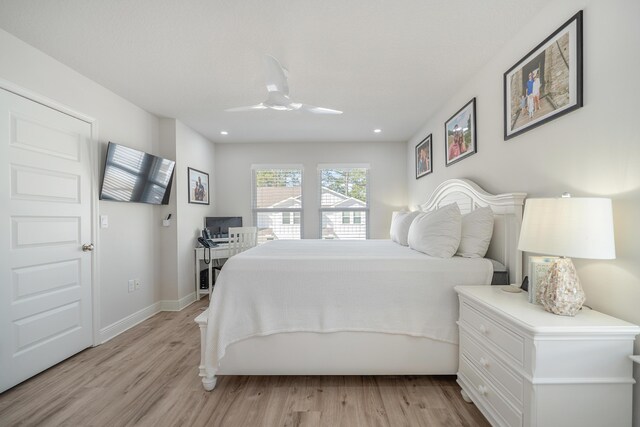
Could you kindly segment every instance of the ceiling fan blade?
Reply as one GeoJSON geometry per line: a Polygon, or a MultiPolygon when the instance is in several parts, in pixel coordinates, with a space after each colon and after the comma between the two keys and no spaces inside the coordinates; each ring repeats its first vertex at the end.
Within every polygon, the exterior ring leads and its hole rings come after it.
{"type": "Polygon", "coordinates": [[[288,72],[279,62],[276,58],[270,55],[265,55],[266,77],[266,82],[268,94],[267,100],[259,104],[251,106],[231,108],[224,110],[228,112],[243,112],[269,109],[279,111],[288,111],[303,110],[314,114],[337,115],[344,113],[338,110],[294,102],[289,98],[288,76],[288,72]]]}
{"type": "Polygon", "coordinates": [[[231,108],[224,110],[227,112],[239,112],[254,111],[268,109],[266,108],[269,108],[262,103],[250,106],[237,107],[231,108]]]}
{"type": "Polygon", "coordinates": [[[323,114],[336,115],[343,114],[343,112],[339,110],[332,109],[305,104],[301,104],[300,110],[301,109],[302,109],[310,112],[316,114],[323,114]]]}
{"type": "Polygon", "coordinates": [[[287,70],[281,65],[277,59],[269,55],[265,55],[266,77],[266,84],[268,92],[279,92],[287,96],[289,95],[289,90],[287,78],[288,74],[287,70]]]}

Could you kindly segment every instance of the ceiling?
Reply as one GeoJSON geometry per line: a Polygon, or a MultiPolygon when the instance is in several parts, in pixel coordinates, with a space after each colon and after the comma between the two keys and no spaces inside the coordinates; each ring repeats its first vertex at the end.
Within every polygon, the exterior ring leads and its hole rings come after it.
{"type": "Polygon", "coordinates": [[[179,119],[214,142],[347,141],[407,141],[439,106],[480,67],[549,0],[361,0],[192,0],[188,1],[168,0],[0,0],[0,27],[155,115],[179,119]],[[240,113],[224,112],[227,108],[257,104],[266,98],[264,54],[274,55],[289,72],[290,95],[295,101],[344,111],[343,115],[315,115],[308,112],[263,110],[240,113]],[[375,127],[383,131],[373,134],[375,127]]]}

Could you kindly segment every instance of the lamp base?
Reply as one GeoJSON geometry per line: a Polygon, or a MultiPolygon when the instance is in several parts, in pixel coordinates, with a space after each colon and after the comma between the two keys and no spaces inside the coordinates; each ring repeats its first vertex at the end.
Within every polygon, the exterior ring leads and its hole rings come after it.
{"type": "Polygon", "coordinates": [[[575,316],[582,306],[586,298],[584,293],[580,285],[576,270],[570,258],[558,258],[551,266],[537,290],[537,300],[543,306],[545,310],[558,315],[571,316],[575,316]]]}

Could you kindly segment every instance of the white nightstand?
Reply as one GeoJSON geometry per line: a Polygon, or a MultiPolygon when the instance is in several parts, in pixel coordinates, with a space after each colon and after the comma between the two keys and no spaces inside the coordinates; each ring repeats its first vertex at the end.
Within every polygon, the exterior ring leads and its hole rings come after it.
{"type": "Polygon", "coordinates": [[[527,293],[512,294],[502,291],[502,286],[460,286],[455,288],[460,299],[460,347],[458,380],[465,400],[472,400],[494,426],[631,426],[632,409],[633,363],[629,357],[633,352],[634,337],[640,333],[640,327],[586,308],[573,317],[558,316],[547,312],[540,306],[527,303],[527,293]]]}

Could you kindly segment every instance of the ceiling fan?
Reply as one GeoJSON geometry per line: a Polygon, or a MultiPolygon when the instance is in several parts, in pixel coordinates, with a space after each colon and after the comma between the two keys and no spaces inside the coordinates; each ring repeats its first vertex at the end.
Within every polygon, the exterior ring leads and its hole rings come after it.
{"type": "Polygon", "coordinates": [[[238,107],[226,109],[227,112],[241,112],[263,110],[270,109],[280,111],[289,111],[302,110],[317,114],[342,114],[342,111],[295,102],[289,97],[289,89],[287,80],[288,72],[273,56],[266,55],[265,59],[266,71],[266,85],[268,92],[268,96],[266,100],[258,104],[250,106],[238,107]]]}

